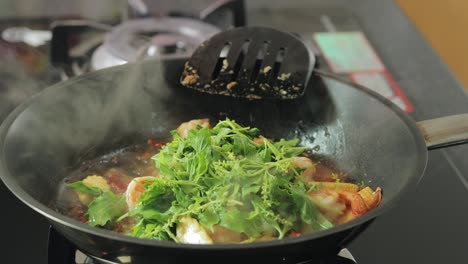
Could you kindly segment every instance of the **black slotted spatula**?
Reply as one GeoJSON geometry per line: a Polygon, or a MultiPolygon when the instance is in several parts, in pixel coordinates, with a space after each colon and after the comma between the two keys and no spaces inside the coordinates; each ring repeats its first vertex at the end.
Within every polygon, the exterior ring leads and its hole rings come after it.
{"type": "Polygon", "coordinates": [[[309,51],[302,41],[293,35],[275,29],[262,27],[241,27],[219,33],[203,43],[197,48],[186,64],[180,82],[185,86],[203,92],[252,99],[292,99],[302,96],[311,75],[315,62],[315,57],[310,55],[309,51]]]}

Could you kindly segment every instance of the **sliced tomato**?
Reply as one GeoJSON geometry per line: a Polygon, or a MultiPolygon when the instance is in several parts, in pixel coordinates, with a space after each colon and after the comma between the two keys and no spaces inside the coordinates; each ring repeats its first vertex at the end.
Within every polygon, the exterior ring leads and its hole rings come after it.
{"type": "Polygon", "coordinates": [[[114,193],[118,194],[122,194],[126,192],[128,185],[132,178],[126,175],[122,172],[114,168],[107,171],[104,176],[106,177],[110,186],[114,193]]]}

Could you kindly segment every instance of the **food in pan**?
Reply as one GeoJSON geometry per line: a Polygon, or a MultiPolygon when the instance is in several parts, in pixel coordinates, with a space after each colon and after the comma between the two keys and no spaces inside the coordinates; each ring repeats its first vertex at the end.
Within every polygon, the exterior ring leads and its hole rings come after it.
{"type": "Polygon", "coordinates": [[[229,119],[220,121],[212,127],[206,118],[183,123],[172,133],[172,140],[148,140],[148,144],[130,147],[107,157],[87,163],[77,170],[67,185],[69,196],[66,214],[94,226],[142,238],[174,241],[180,243],[205,244],[222,243],[241,243],[281,239],[330,228],[349,221],[377,207],[383,194],[380,188],[372,189],[368,186],[345,181],[345,175],[309,158],[307,149],[300,146],[297,139],[286,140],[282,139],[276,141],[262,136],[256,128],[244,127],[229,119]]]}

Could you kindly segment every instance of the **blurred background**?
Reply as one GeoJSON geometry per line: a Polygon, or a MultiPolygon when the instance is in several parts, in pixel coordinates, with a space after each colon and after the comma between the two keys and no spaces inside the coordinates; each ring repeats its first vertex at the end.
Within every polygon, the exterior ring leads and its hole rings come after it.
{"type": "Polygon", "coordinates": [[[451,70],[463,84],[466,91],[468,84],[468,51],[466,47],[468,47],[468,34],[465,33],[468,26],[468,16],[466,11],[468,10],[468,1],[460,0],[448,0],[444,1],[430,0],[396,0],[398,4],[442,58],[448,65],[451,70]]]}
{"type": "MultiPolygon", "coordinates": [[[[437,52],[455,75],[462,83],[466,90],[468,86],[468,44],[468,34],[463,34],[468,26],[468,15],[465,14],[468,9],[468,1],[462,0],[448,0],[444,1],[432,0],[394,0],[397,4],[408,17],[437,52]]],[[[78,1],[68,0],[0,0],[0,18],[17,17],[42,17],[47,16],[68,17],[72,16],[90,19],[112,19],[119,15],[123,9],[127,7],[127,1],[115,0],[82,0],[78,1]]],[[[165,2],[173,4],[179,2],[179,6],[192,7],[182,4],[187,1],[174,0],[170,1],[164,0],[154,1],[163,6],[165,2]]],[[[287,5],[286,1],[269,1],[275,5],[281,4],[287,5]]],[[[258,1],[247,1],[248,6],[256,6],[258,1]]],[[[296,4],[307,3],[308,1],[292,1],[296,4]]],[[[148,1],[149,5],[153,1],[148,1]]]]}

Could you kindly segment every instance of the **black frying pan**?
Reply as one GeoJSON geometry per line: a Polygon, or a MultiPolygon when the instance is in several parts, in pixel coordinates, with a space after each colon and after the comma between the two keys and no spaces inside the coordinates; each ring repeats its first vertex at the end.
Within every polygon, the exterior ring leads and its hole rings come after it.
{"type": "Polygon", "coordinates": [[[50,87],[18,108],[5,120],[0,129],[0,176],[7,186],[18,198],[46,217],[57,230],[81,250],[98,258],[122,263],[130,257],[133,263],[182,263],[187,261],[208,263],[251,262],[255,259],[265,263],[291,263],[328,254],[335,254],[361,232],[373,219],[393,206],[406,191],[412,190],[423,174],[427,160],[427,144],[434,147],[448,143],[447,136],[451,134],[450,143],[460,143],[467,138],[467,115],[455,117],[450,122],[451,130],[440,130],[436,122],[421,123],[426,133],[426,141],[415,123],[403,112],[384,98],[366,89],[318,72],[313,77],[304,97],[290,101],[249,101],[227,97],[208,95],[177,86],[183,65],[183,61],[169,61],[164,63],[152,62],[121,66],[91,73],[50,87]],[[184,121],[208,116],[213,122],[229,117],[244,125],[256,126],[268,137],[300,137],[303,145],[311,147],[318,158],[348,172],[355,181],[363,181],[374,187],[382,187],[384,195],[380,206],[362,217],[328,230],[276,241],[225,245],[189,245],[163,241],[143,240],[92,227],[64,216],[56,210],[61,206],[56,201],[58,188],[70,169],[83,161],[129,144],[144,141],[149,137],[167,137],[169,131],[184,121]],[[432,143],[434,131],[438,131],[438,142],[432,143]]]}

